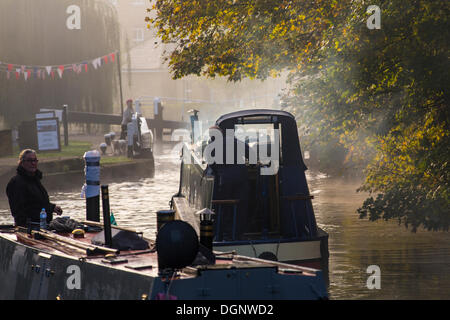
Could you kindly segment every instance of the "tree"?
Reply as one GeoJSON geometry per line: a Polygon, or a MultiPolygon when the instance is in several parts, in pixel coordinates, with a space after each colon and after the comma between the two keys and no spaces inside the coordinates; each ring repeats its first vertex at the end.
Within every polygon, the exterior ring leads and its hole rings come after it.
{"type": "Polygon", "coordinates": [[[167,57],[175,78],[190,74],[227,77],[231,82],[246,77],[265,78],[282,70],[289,70],[291,90],[284,99],[288,106],[300,119],[311,146],[319,146],[344,151],[346,155],[340,157],[341,165],[356,166],[364,170],[366,178],[360,190],[370,191],[371,195],[358,211],[361,218],[367,217],[371,220],[394,218],[414,231],[421,226],[429,230],[448,230],[449,224],[449,105],[448,101],[449,85],[449,7],[446,0],[395,0],[378,3],[381,10],[381,29],[369,29],[366,22],[370,14],[366,13],[369,3],[365,1],[277,1],[273,0],[231,1],[180,1],[158,0],[154,7],[156,17],[148,19],[150,26],[156,27],[163,41],[175,43],[167,57]]]}
{"type": "Polygon", "coordinates": [[[297,1],[251,0],[247,1],[223,0],[198,1],[193,0],[157,0],[152,9],[148,10],[153,17],[148,17],[149,27],[155,27],[163,43],[171,43],[175,45],[166,57],[175,79],[191,74],[213,77],[217,75],[226,77],[231,81],[238,81],[244,77],[265,79],[285,68],[295,68],[305,63],[321,49],[325,34],[330,31],[340,18],[339,14],[350,1],[330,1],[326,0],[310,1],[303,0],[297,1]]]}

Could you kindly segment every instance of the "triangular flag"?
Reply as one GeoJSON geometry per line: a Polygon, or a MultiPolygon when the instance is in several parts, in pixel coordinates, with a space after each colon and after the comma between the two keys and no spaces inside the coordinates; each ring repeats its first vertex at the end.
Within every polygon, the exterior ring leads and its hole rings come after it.
{"type": "Polygon", "coordinates": [[[62,78],[62,75],[64,71],[64,66],[62,65],[58,67],[57,71],[60,78],[62,78]]]}
{"type": "Polygon", "coordinates": [[[113,62],[115,61],[115,53],[111,53],[110,56],[110,61],[113,62]]]}
{"type": "Polygon", "coordinates": [[[101,64],[100,59],[101,58],[97,58],[93,60],[92,63],[94,67],[94,69],[97,69],[99,65],[100,62],[101,64]]]}
{"type": "Polygon", "coordinates": [[[45,67],[48,75],[52,74],[51,73],[52,67],[51,66],[47,66],[45,67]]]}
{"type": "Polygon", "coordinates": [[[16,68],[16,79],[18,80],[20,76],[21,69],[20,68],[16,68]]]}
{"type": "Polygon", "coordinates": [[[55,76],[55,75],[54,71],[51,71],[51,76],[53,80],[55,76]]]}
{"type": "Polygon", "coordinates": [[[88,64],[86,63],[84,64],[85,68],[85,72],[88,72],[88,64]]]}
{"type": "Polygon", "coordinates": [[[24,72],[24,76],[25,80],[27,80],[29,75],[29,71],[27,70],[28,71],[24,72]]]}
{"type": "Polygon", "coordinates": [[[111,225],[113,225],[117,226],[117,223],[114,216],[112,210],[111,212],[110,221],[111,225]]]}
{"type": "Polygon", "coordinates": [[[13,67],[13,65],[12,64],[8,64],[8,71],[12,71],[13,67]]]}
{"type": "Polygon", "coordinates": [[[24,73],[25,71],[25,67],[23,64],[21,67],[21,72],[24,73]]]}
{"type": "Polygon", "coordinates": [[[108,62],[108,56],[104,56],[103,59],[106,65],[108,62]]]}

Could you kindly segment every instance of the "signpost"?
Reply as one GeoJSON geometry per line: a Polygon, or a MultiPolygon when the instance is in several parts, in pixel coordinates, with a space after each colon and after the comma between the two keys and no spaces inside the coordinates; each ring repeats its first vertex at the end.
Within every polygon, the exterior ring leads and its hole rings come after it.
{"type": "Polygon", "coordinates": [[[36,119],[37,144],[39,151],[61,151],[60,140],[59,119],[55,117],[53,118],[36,119]]]}

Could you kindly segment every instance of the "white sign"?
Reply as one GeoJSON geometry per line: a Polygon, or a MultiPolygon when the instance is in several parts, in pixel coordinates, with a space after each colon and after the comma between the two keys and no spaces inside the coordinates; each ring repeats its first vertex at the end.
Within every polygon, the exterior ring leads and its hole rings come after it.
{"type": "Polygon", "coordinates": [[[38,144],[38,151],[45,151],[60,150],[59,129],[59,123],[57,117],[52,119],[41,119],[43,120],[37,119],[36,122],[37,136],[38,144]]]}
{"type": "Polygon", "coordinates": [[[46,108],[42,108],[41,107],[40,112],[46,112],[50,111],[55,113],[55,116],[60,120],[58,121],[62,122],[62,118],[63,110],[57,109],[46,108]]]}
{"type": "Polygon", "coordinates": [[[48,111],[50,112],[45,112],[37,113],[35,116],[36,119],[54,118],[55,118],[55,112],[53,111],[48,111]]]}

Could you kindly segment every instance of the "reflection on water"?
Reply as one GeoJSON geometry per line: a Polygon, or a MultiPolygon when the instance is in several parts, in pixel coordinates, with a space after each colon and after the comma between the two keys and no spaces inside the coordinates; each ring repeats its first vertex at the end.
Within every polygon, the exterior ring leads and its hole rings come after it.
{"type": "Polygon", "coordinates": [[[308,178],[310,189],[315,195],[314,206],[318,225],[329,233],[329,247],[330,253],[329,268],[330,286],[329,291],[332,299],[450,299],[450,233],[441,233],[422,231],[414,233],[393,221],[388,222],[382,221],[373,222],[359,219],[356,210],[362,203],[367,195],[354,192],[360,184],[353,182],[326,178],[309,174],[308,178]],[[368,278],[371,274],[366,273],[369,265],[376,265],[380,267],[381,273],[381,289],[368,289],[366,284],[368,278]]]}
{"type": "MultiPolygon", "coordinates": [[[[329,291],[331,299],[450,299],[450,233],[440,233],[419,231],[415,234],[394,222],[371,222],[359,219],[356,210],[367,195],[355,193],[359,182],[332,179],[320,174],[308,173],[309,188],[315,197],[313,201],[317,221],[319,226],[329,233],[329,248],[330,252],[329,269],[329,291]],[[371,265],[378,265],[381,271],[381,289],[368,289],[366,283],[369,275],[366,268],[371,265]]],[[[149,238],[155,238],[156,220],[156,211],[168,208],[168,203],[172,195],[178,192],[179,166],[170,154],[171,147],[165,146],[162,153],[156,156],[155,163],[156,170],[154,178],[142,179],[130,182],[114,183],[109,185],[111,209],[119,225],[133,228],[144,233],[149,238]]],[[[64,208],[64,215],[68,215],[77,220],[83,220],[85,216],[85,200],[80,198],[80,191],[83,181],[75,182],[76,188],[73,192],[50,192],[51,200],[64,208]]],[[[3,194],[0,198],[0,223],[12,223],[7,201],[3,194]]]]}

